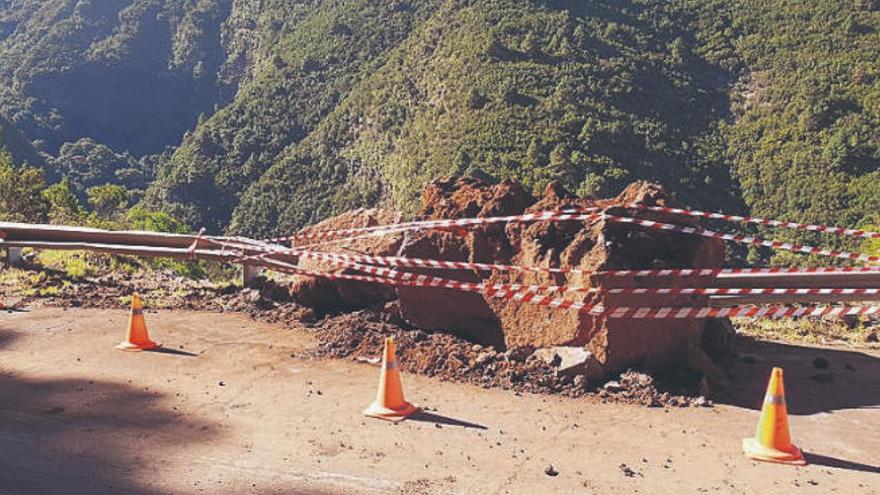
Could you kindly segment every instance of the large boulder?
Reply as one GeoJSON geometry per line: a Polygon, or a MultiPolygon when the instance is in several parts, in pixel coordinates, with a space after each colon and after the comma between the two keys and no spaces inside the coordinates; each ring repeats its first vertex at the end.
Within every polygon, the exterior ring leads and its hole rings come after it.
{"type": "MultiPolygon", "coordinates": [[[[301,305],[321,310],[357,309],[392,300],[397,297],[394,287],[382,285],[350,281],[336,281],[310,276],[294,276],[290,288],[291,298],[301,305]]],[[[403,233],[378,236],[368,236],[343,242],[336,240],[319,239],[297,242],[297,246],[324,252],[352,254],[367,254],[384,256],[397,254],[403,241],[403,233]]],[[[381,209],[358,209],[331,218],[302,230],[300,234],[369,227],[400,222],[402,218],[399,213],[381,209]]],[[[353,270],[342,268],[336,264],[309,257],[300,257],[298,267],[309,271],[330,272],[348,274],[361,274],[353,270]]]]}
{"type": "MultiPolygon", "coordinates": [[[[325,250],[472,262],[510,264],[534,267],[578,269],[589,275],[432,270],[419,268],[419,273],[476,282],[486,279],[493,283],[545,284],[593,287],[657,286],[707,286],[712,280],[675,278],[642,280],[624,277],[601,277],[595,273],[604,270],[659,268],[701,268],[721,266],[725,249],[719,240],[643,228],[606,221],[601,216],[586,222],[571,221],[491,224],[462,229],[431,230],[358,240],[343,244],[328,244],[325,250]]],[[[703,360],[700,349],[704,320],[633,320],[600,318],[587,312],[557,309],[447,289],[412,287],[399,287],[396,292],[402,317],[418,328],[456,333],[476,342],[502,348],[555,348],[580,347],[606,372],[630,366],[657,369],[703,360]]],[[[491,185],[475,179],[458,178],[432,182],[424,189],[419,219],[483,218],[552,210],[596,208],[611,215],[630,216],[635,213],[627,205],[680,206],[657,184],[634,182],[616,197],[605,200],[591,200],[574,197],[557,184],[550,184],[539,198],[534,197],[516,183],[507,181],[491,185]]],[[[395,297],[394,291],[386,287],[349,283],[312,282],[333,286],[331,297],[338,306],[358,306],[395,297]]],[[[591,302],[607,306],[683,306],[704,305],[708,302],[701,296],[660,296],[652,297],[604,293],[591,302]]],[[[394,222],[395,214],[386,211],[358,210],[314,227],[320,230],[394,222]]],[[[696,220],[639,210],[639,218],[696,226],[696,220]]],[[[335,267],[303,260],[304,266],[328,270],[335,267]]],[[[568,292],[565,297],[573,300],[579,293],[568,292]]]]}

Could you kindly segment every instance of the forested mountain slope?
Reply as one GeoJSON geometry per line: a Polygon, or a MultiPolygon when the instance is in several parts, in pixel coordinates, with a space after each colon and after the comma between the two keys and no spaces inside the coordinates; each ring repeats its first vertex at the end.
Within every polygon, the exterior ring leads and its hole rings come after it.
{"type": "MultiPolygon", "coordinates": [[[[822,222],[856,225],[873,215],[880,216],[880,0],[837,1],[737,0],[730,9],[735,36],[730,38],[741,61],[740,77],[731,92],[735,121],[724,128],[730,163],[743,190],[743,197],[754,214],[822,222]]],[[[724,34],[703,29],[701,36],[705,39],[719,39],[724,34]]],[[[711,10],[724,8],[729,2],[719,0],[706,5],[711,10]]]]}
{"type": "Polygon", "coordinates": [[[226,225],[243,192],[269,168],[286,148],[297,143],[315,129],[364,77],[379,67],[385,54],[410,36],[413,30],[439,2],[435,0],[423,0],[416,2],[361,0],[325,0],[310,3],[270,2],[260,10],[258,25],[279,25],[278,32],[263,32],[252,70],[253,78],[243,84],[233,102],[199,125],[195,132],[187,136],[172,157],[159,171],[157,182],[149,192],[147,200],[152,206],[165,208],[189,222],[216,228],[226,225]]]}
{"type": "Polygon", "coordinates": [[[241,51],[233,46],[239,38],[225,28],[233,0],[190,1],[186,0],[17,0],[0,2],[0,79],[0,106],[5,116],[32,139],[41,141],[46,151],[55,154],[64,142],[72,142],[84,137],[92,138],[115,149],[140,155],[161,152],[165,146],[178,144],[181,134],[194,125],[199,114],[213,111],[214,106],[230,96],[235,83],[234,64],[241,51]]]}
{"type": "Polygon", "coordinates": [[[756,215],[853,225],[870,221],[880,208],[880,14],[877,2],[805,1],[696,1],[521,2],[500,1],[448,2],[301,144],[291,150],[247,193],[232,225],[235,230],[291,229],[337,210],[389,198],[405,209],[426,179],[475,167],[498,177],[514,177],[537,189],[554,177],[581,194],[614,194],[627,180],[645,178],[662,182],[692,205],[737,211],[741,200],[756,215]]]}
{"type": "Polygon", "coordinates": [[[697,203],[736,209],[738,199],[714,135],[718,123],[727,118],[729,69],[720,62],[712,64],[690,49],[692,16],[687,9],[664,2],[532,2],[490,0],[478,2],[448,1],[390,56],[300,145],[292,148],[248,191],[232,225],[235,231],[268,228],[291,229],[344,208],[374,203],[386,197],[410,212],[422,183],[450,173],[480,172],[519,180],[537,190],[552,180],[560,180],[574,192],[604,195],[614,193],[629,181],[640,178],[659,180],[697,203]]]}
{"type": "Polygon", "coordinates": [[[39,154],[28,139],[6,119],[0,116],[0,148],[5,149],[17,163],[28,163],[35,166],[40,166],[44,164],[43,158],[39,154]]]}
{"type": "Polygon", "coordinates": [[[632,179],[660,181],[693,206],[807,221],[857,225],[876,219],[880,201],[880,0],[306,0],[0,0],[0,113],[41,149],[50,177],[73,174],[72,186],[80,190],[105,180],[140,189],[156,175],[143,203],[170,212],[192,225],[257,234],[288,231],[348,207],[388,202],[409,212],[424,181],[454,172],[517,179],[535,190],[556,179],[578,194],[611,195],[632,179]]]}

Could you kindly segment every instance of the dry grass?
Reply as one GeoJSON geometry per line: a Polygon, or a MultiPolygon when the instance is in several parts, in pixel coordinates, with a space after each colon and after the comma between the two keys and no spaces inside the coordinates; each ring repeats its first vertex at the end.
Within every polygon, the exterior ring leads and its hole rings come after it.
{"type": "Polygon", "coordinates": [[[786,319],[774,320],[766,319],[736,318],[733,322],[738,331],[742,334],[764,340],[774,340],[787,342],[869,348],[880,348],[878,341],[880,337],[880,322],[874,321],[860,321],[852,329],[839,319],[786,319]]]}

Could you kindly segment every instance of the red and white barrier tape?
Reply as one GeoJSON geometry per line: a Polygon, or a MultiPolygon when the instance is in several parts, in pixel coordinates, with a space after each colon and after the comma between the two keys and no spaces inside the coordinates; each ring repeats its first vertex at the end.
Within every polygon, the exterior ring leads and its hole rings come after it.
{"type": "Polygon", "coordinates": [[[199,244],[203,237],[206,231],[206,228],[201,228],[197,234],[193,242],[189,247],[187,251],[188,251],[188,256],[190,260],[196,260],[197,258],[196,251],[199,246],[199,244]]]}
{"type": "Polygon", "coordinates": [[[754,237],[720,233],[697,227],[691,227],[646,220],[610,215],[604,215],[606,220],[618,223],[635,225],[656,230],[675,232],[731,241],[751,245],[763,246],[778,249],[821,256],[869,262],[880,262],[880,256],[872,256],[842,251],[830,250],[809,246],[779,241],[769,241],[754,237]]]}
{"type": "Polygon", "coordinates": [[[804,317],[874,315],[880,314],[880,306],[750,306],[714,307],[677,307],[643,308],[621,307],[605,310],[601,305],[593,304],[589,301],[581,302],[538,295],[533,292],[522,292],[520,287],[513,285],[506,288],[503,284],[489,286],[420,275],[408,280],[371,276],[365,276],[303,271],[294,267],[298,273],[321,277],[378,283],[386,285],[425,287],[438,287],[465,290],[481,293],[489,297],[521,301],[553,308],[587,311],[597,316],[606,316],[610,318],[653,319],[697,319],[731,317],[775,318],[790,317],[804,317]]]}
{"type": "Polygon", "coordinates": [[[391,266],[403,268],[416,268],[458,270],[503,271],[529,273],[573,274],[588,275],[595,273],[599,275],[655,277],[666,276],[715,276],[725,274],[776,274],[839,273],[880,272],[880,266],[866,267],[770,268],[689,269],[627,270],[611,270],[595,272],[572,268],[551,268],[501,264],[426,259],[406,257],[361,255],[342,253],[329,253],[296,249],[283,251],[290,254],[313,258],[325,259],[330,256],[347,261],[385,266],[391,266]]]}
{"type": "Polygon", "coordinates": [[[739,317],[765,318],[802,317],[831,317],[880,315],[880,306],[749,306],[713,307],[661,307],[657,308],[645,307],[618,307],[607,310],[604,314],[609,318],[619,319],[623,318],[634,319],[693,319],[739,317]]]}
{"type": "Polygon", "coordinates": [[[330,253],[293,249],[289,253],[306,257],[322,259],[329,256],[348,261],[378,265],[405,268],[419,268],[453,270],[506,271],[542,273],[590,273],[579,269],[545,268],[513,265],[439,260],[405,257],[357,255],[343,253],[330,253]]]}
{"type": "Polygon", "coordinates": [[[727,214],[658,206],[636,205],[629,205],[627,208],[644,210],[668,214],[721,220],[733,222],[751,223],[768,226],[832,234],[860,238],[880,238],[880,232],[876,232],[822,225],[808,224],[796,222],[781,221],[755,217],[734,215],[727,214]]]}
{"type": "Polygon", "coordinates": [[[451,219],[418,221],[394,224],[336,230],[305,232],[283,237],[265,240],[273,243],[291,241],[311,241],[344,238],[362,234],[371,235],[383,235],[392,233],[416,230],[437,229],[449,229],[479,225],[486,225],[500,223],[552,221],[590,221],[600,218],[599,213],[585,213],[565,210],[560,212],[552,211],[508,216],[477,218],[451,219]]]}
{"type": "MultiPolygon", "coordinates": [[[[412,230],[459,227],[496,223],[543,221],[592,220],[595,213],[600,208],[591,207],[587,208],[575,208],[520,215],[474,219],[440,220],[419,221],[369,227],[308,232],[267,240],[271,242],[323,240],[345,238],[362,234],[373,235],[412,230]]],[[[804,223],[774,220],[763,218],[669,207],[633,204],[624,206],[626,208],[676,215],[746,223],[824,233],[860,238],[880,238],[880,232],[804,223]]]]}
{"type": "Polygon", "coordinates": [[[663,277],[680,276],[705,276],[709,277],[732,274],[810,274],[861,273],[880,272],[880,266],[848,267],[796,267],[673,269],[623,270],[609,270],[594,272],[571,268],[550,268],[488,263],[479,263],[390,256],[376,256],[341,253],[330,253],[304,250],[300,248],[288,248],[281,246],[271,246],[261,243],[248,245],[249,249],[256,249],[325,260],[332,258],[345,261],[403,268],[418,268],[460,270],[503,271],[531,273],[574,274],[588,275],[592,273],[602,276],[663,277]]]}
{"type": "MultiPolygon", "coordinates": [[[[401,272],[375,267],[362,267],[370,270],[368,275],[363,275],[323,272],[302,269],[297,266],[270,258],[268,254],[258,255],[267,263],[279,271],[322,278],[330,280],[343,280],[374,283],[392,286],[423,287],[430,288],[442,288],[477,293],[493,298],[522,301],[537,305],[563,309],[587,310],[595,306],[588,301],[574,301],[566,299],[556,298],[550,295],[542,295],[532,291],[539,287],[510,284],[486,284],[460,281],[405,272],[401,272]]],[[[351,267],[357,269],[356,265],[351,267]]]]}
{"type": "MultiPolygon", "coordinates": [[[[356,281],[393,286],[426,287],[456,289],[482,294],[488,297],[523,301],[548,307],[589,312],[597,317],[641,319],[696,319],[734,317],[768,318],[876,315],[880,314],[880,306],[757,306],[753,305],[722,307],[621,307],[606,309],[600,304],[594,304],[593,298],[582,302],[552,297],[551,295],[540,295],[534,291],[535,286],[523,286],[512,284],[496,284],[490,285],[452,280],[373,267],[363,267],[374,272],[403,277],[395,279],[383,276],[343,274],[306,270],[285,262],[267,257],[272,253],[267,252],[256,256],[278,271],[329,279],[356,281]]],[[[818,289],[822,290],[852,291],[855,289],[818,289]]]]}
{"type": "Polygon", "coordinates": [[[873,272],[880,272],[880,266],[865,266],[861,267],[782,267],[760,268],[717,268],[697,269],[658,269],[636,270],[621,270],[599,271],[597,275],[611,276],[656,277],[683,276],[713,276],[735,274],[789,274],[793,275],[802,274],[868,273],[873,272]]]}
{"type": "MultiPolygon", "coordinates": [[[[873,295],[880,294],[880,289],[870,288],[696,288],[679,287],[675,288],[617,288],[605,289],[609,294],[681,295],[759,295],[763,294],[778,295],[873,295]]],[[[427,276],[409,272],[400,272],[395,270],[364,264],[388,257],[376,257],[335,253],[305,252],[292,251],[299,255],[333,263],[372,275],[401,280],[415,280],[420,279],[426,282],[426,286],[432,286],[434,279],[443,281],[444,286],[450,288],[462,288],[466,283],[476,288],[475,284],[427,276]]],[[[570,286],[545,285],[505,284],[486,285],[480,284],[481,290],[488,289],[521,294],[517,296],[510,295],[510,299],[521,299],[529,294],[574,292],[579,293],[591,293],[598,292],[597,288],[570,286]]],[[[459,268],[473,264],[458,262],[449,262],[448,268],[459,268]]],[[[407,263],[404,267],[421,267],[426,265],[407,263]]],[[[444,263],[434,260],[422,260],[437,263],[444,263]]],[[[402,258],[407,261],[413,261],[412,259],[402,258]]]]}
{"type": "MultiPolygon", "coordinates": [[[[588,221],[598,218],[599,214],[560,214],[556,212],[546,212],[541,214],[533,214],[517,216],[414,222],[407,224],[398,224],[337,231],[323,231],[308,233],[267,241],[272,242],[287,240],[329,240],[334,241],[347,240],[410,230],[461,228],[467,226],[502,222],[521,221],[588,221]],[[344,236],[357,232],[366,233],[362,236],[353,238],[344,236]],[[343,239],[331,239],[341,235],[343,239]]],[[[608,221],[631,224],[653,229],[695,235],[801,253],[867,262],[880,262],[880,256],[872,256],[842,251],[824,249],[816,247],[780,241],[770,241],[754,237],[716,232],[698,227],[692,227],[611,215],[603,215],[608,221]]],[[[827,232],[849,232],[868,234],[871,238],[874,233],[828,227],[827,232]]],[[[510,266],[502,267],[498,265],[492,268],[470,268],[496,270],[513,270],[510,266]]],[[[429,266],[427,262],[422,265],[429,268],[448,268],[451,266],[429,266]]],[[[459,266],[452,269],[463,269],[459,266]]],[[[648,209],[655,207],[644,207],[648,209]]]]}
{"type": "MultiPolygon", "coordinates": [[[[572,301],[553,301],[549,294],[569,292],[588,293],[595,293],[599,290],[594,288],[547,285],[503,284],[491,284],[468,282],[408,272],[402,272],[387,268],[362,264],[352,260],[353,256],[334,253],[305,252],[284,248],[279,249],[264,245],[259,248],[267,252],[258,255],[244,256],[234,261],[239,262],[258,259],[291,270],[296,270],[296,274],[315,276],[326,276],[325,278],[359,281],[377,281],[372,278],[382,277],[380,280],[395,280],[412,282],[411,286],[455,289],[473,292],[491,291],[495,297],[527,301],[535,304],[566,308],[575,307],[572,301]],[[294,254],[307,256],[344,267],[358,270],[371,276],[371,280],[361,280],[357,275],[310,271],[291,264],[270,258],[270,254],[294,254]],[[549,293],[546,298],[536,297],[543,292],[549,293]]],[[[244,247],[248,249],[259,249],[255,244],[213,240],[213,242],[238,249],[244,247]]]]}
{"type": "Polygon", "coordinates": [[[661,295],[875,295],[880,294],[880,288],[684,288],[678,287],[676,288],[609,288],[604,291],[610,294],[661,295]]]}

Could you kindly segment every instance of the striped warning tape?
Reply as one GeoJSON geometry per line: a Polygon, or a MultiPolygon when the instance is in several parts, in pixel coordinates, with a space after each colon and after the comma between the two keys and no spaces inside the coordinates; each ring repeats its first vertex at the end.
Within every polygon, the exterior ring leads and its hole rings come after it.
{"type": "Polygon", "coordinates": [[[675,269],[621,270],[606,270],[594,272],[573,268],[556,268],[501,264],[440,260],[392,256],[377,256],[342,253],[330,253],[307,250],[303,248],[287,248],[282,245],[250,244],[249,249],[270,250],[280,253],[322,259],[333,257],[346,261],[404,268],[418,268],[458,270],[505,271],[531,273],[571,274],[588,275],[594,273],[601,276],[663,277],[678,276],[714,276],[732,274],[819,274],[880,272],[880,266],[844,267],[794,267],[675,269]]]}
{"type": "MultiPolygon", "coordinates": [[[[382,235],[409,230],[457,228],[482,224],[503,223],[514,221],[589,221],[600,217],[599,213],[583,214],[549,212],[544,213],[502,217],[461,219],[415,222],[337,231],[321,231],[270,240],[266,242],[280,242],[288,240],[354,240],[347,235],[355,233],[362,233],[366,236],[382,235]],[[342,236],[342,239],[331,239],[336,236],[342,236]]],[[[805,245],[780,241],[770,241],[754,237],[716,232],[698,227],[686,226],[613,215],[600,215],[611,222],[631,224],[652,229],[695,235],[795,252],[867,262],[880,262],[880,256],[872,256],[843,251],[831,250],[805,245]]],[[[834,232],[839,231],[829,228],[825,231],[834,232]]]]}
{"type": "MultiPolygon", "coordinates": [[[[541,305],[551,305],[551,294],[567,292],[595,293],[599,290],[594,288],[547,285],[505,284],[491,284],[467,282],[410,272],[404,272],[392,269],[352,262],[330,254],[322,260],[344,267],[353,269],[374,276],[397,280],[415,281],[425,287],[438,287],[465,290],[476,292],[492,291],[498,297],[509,299],[523,300],[541,305]],[[548,299],[535,298],[542,293],[548,293],[548,299]]],[[[552,304],[557,307],[571,307],[569,303],[558,302],[552,304]]],[[[326,253],[315,253],[322,255],[326,253]]]]}
{"type": "Polygon", "coordinates": [[[654,277],[667,276],[715,276],[723,274],[783,274],[880,272],[880,266],[856,267],[828,267],[806,268],[791,267],[763,268],[692,269],[625,270],[592,271],[573,268],[556,268],[472,262],[440,260],[407,257],[362,255],[343,253],[330,253],[296,249],[292,249],[284,252],[291,254],[314,258],[324,259],[328,256],[354,262],[404,268],[418,268],[454,270],[504,271],[530,273],[572,274],[588,275],[594,273],[601,275],[654,277]]]}
{"type": "MultiPolygon", "coordinates": [[[[778,295],[873,295],[880,294],[880,289],[874,288],[687,288],[677,287],[675,288],[613,288],[604,290],[612,294],[679,295],[759,295],[763,294],[778,295]]],[[[311,252],[297,252],[301,255],[337,264],[373,275],[399,279],[415,279],[423,276],[425,281],[433,278],[410,272],[401,272],[367,264],[379,258],[389,258],[333,253],[311,252]]],[[[573,286],[509,284],[497,284],[493,286],[496,290],[517,291],[524,294],[535,293],[563,293],[568,292],[587,293],[598,292],[597,288],[573,286]]],[[[449,262],[448,268],[472,265],[467,263],[449,262]]],[[[403,266],[408,268],[425,266],[411,263],[403,266]]],[[[422,260],[437,263],[443,263],[435,260],[422,260]]],[[[437,266],[432,264],[428,267],[437,266]]]]}
{"type": "Polygon", "coordinates": [[[611,288],[604,290],[608,293],[613,294],[676,295],[875,295],[880,294],[880,288],[611,288]]]}
{"type": "Polygon", "coordinates": [[[591,300],[581,302],[544,296],[533,293],[523,293],[518,291],[516,286],[509,286],[507,291],[502,285],[485,286],[481,284],[462,282],[420,275],[412,279],[397,279],[368,275],[333,274],[324,272],[304,271],[293,265],[289,265],[297,273],[320,277],[378,283],[388,285],[424,287],[439,287],[465,290],[482,293],[489,297],[517,300],[554,308],[584,311],[595,315],[618,319],[624,318],[637,319],[695,319],[735,317],[769,318],[874,315],[880,314],[880,306],[756,306],[752,305],[724,307],[619,307],[606,309],[600,304],[596,304],[591,300]]]}
{"type": "Polygon", "coordinates": [[[761,306],[747,305],[745,306],[715,307],[617,307],[609,309],[605,312],[607,317],[618,319],[622,318],[635,319],[692,319],[738,317],[761,318],[806,317],[828,317],[880,315],[880,306],[761,306]]]}
{"type": "Polygon", "coordinates": [[[545,273],[590,273],[583,270],[577,269],[547,268],[500,264],[439,260],[405,257],[358,255],[343,253],[331,253],[293,249],[290,253],[306,257],[321,258],[331,256],[348,261],[405,268],[420,268],[454,270],[506,271],[545,273]]]}
{"type": "MultiPolygon", "coordinates": [[[[569,207],[565,209],[520,215],[483,218],[444,220],[430,220],[348,229],[307,232],[266,240],[272,242],[327,240],[345,238],[362,234],[373,235],[384,235],[390,233],[414,230],[452,228],[497,223],[544,221],[560,221],[573,220],[586,221],[595,219],[594,215],[601,208],[593,207],[569,207]]],[[[784,221],[755,217],[660,206],[652,206],[637,204],[629,204],[626,208],[683,216],[738,222],[832,234],[860,238],[880,238],[880,232],[823,225],[784,221]]]]}
{"type": "MultiPolygon", "coordinates": [[[[272,268],[282,272],[324,278],[330,280],[343,280],[372,283],[393,286],[440,288],[484,294],[488,297],[526,302],[536,305],[562,309],[585,310],[595,307],[589,300],[577,301],[553,297],[551,294],[543,295],[536,292],[538,286],[525,286],[514,284],[489,284],[468,282],[384,269],[376,267],[363,267],[369,275],[362,275],[306,270],[292,264],[269,258],[267,254],[257,255],[272,268]]],[[[349,267],[358,269],[355,263],[349,267]]]]}
{"type": "Polygon", "coordinates": [[[540,286],[525,286],[513,284],[491,284],[465,282],[424,275],[366,266],[354,267],[366,269],[377,275],[360,275],[309,270],[269,257],[272,253],[267,252],[251,257],[262,259],[270,268],[280,272],[317,277],[332,280],[346,280],[397,286],[444,288],[480,293],[488,297],[522,301],[553,308],[566,309],[588,312],[599,317],[642,319],[696,319],[734,317],[768,318],[876,315],[880,314],[880,306],[758,306],[752,305],[721,307],[618,307],[605,309],[603,305],[595,303],[595,293],[585,301],[575,301],[540,294],[534,290],[540,286]]]}
{"type": "Polygon", "coordinates": [[[575,274],[587,275],[594,273],[601,275],[651,277],[674,276],[715,276],[725,274],[789,274],[880,272],[880,266],[850,267],[813,267],[733,268],[705,269],[665,269],[643,270],[609,270],[593,272],[574,268],[556,268],[487,263],[441,260],[408,257],[363,255],[342,253],[330,253],[306,250],[299,248],[289,249],[280,247],[283,253],[322,259],[331,256],[347,261],[405,268],[417,268],[459,270],[504,271],[536,273],[575,274]]]}
{"type": "Polygon", "coordinates": [[[821,256],[869,262],[880,262],[880,256],[871,256],[858,253],[824,249],[810,246],[778,241],[769,241],[754,237],[720,233],[698,227],[691,227],[646,220],[610,215],[604,215],[606,220],[622,224],[629,224],[657,230],[681,233],[736,242],[744,244],[761,246],[784,250],[821,256]]]}
{"type": "Polygon", "coordinates": [[[668,214],[721,220],[733,222],[740,222],[792,229],[824,233],[860,238],[880,238],[880,232],[876,232],[838,227],[767,219],[763,218],[744,216],[668,207],[634,204],[626,207],[631,208],[668,214]]]}
{"type": "Polygon", "coordinates": [[[501,223],[552,221],[591,221],[599,218],[600,214],[569,210],[562,211],[552,211],[506,216],[478,218],[448,219],[418,221],[349,229],[301,232],[290,236],[268,239],[264,241],[274,243],[292,241],[310,241],[343,238],[364,234],[369,235],[383,235],[405,231],[435,229],[451,229],[479,225],[485,225],[501,223]]]}
{"type": "Polygon", "coordinates": [[[692,269],[658,269],[636,270],[610,270],[595,272],[599,275],[613,276],[652,277],[687,276],[713,276],[733,274],[820,274],[880,272],[880,266],[862,266],[858,267],[781,267],[759,268],[722,268],[692,269]]]}
{"type": "MultiPolygon", "coordinates": [[[[315,252],[302,253],[286,248],[272,249],[268,246],[262,246],[263,253],[255,255],[243,255],[233,262],[241,262],[258,259],[291,269],[298,270],[297,274],[307,274],[313,276],[321,276],[326,273],[328,278],[345,279],[356,281],[373,281],[347,277],[357,275],[310,271],[295,265],[270,258],[271,254],[307,254],[311,257],[343,267],[360,271],[374,277],[392,280],[398,280],[418,283],[416,286],[455,289],[476,292],[492,291],[495,297],[528,301],[536,304],[567,308],[573,306],[568,302],[562,301],[551,303],[549,294],[566,292],[593,293],[599,292],[596,288],[547,285],[501,284],[488,284],[462,281],[397,270],[355,262],[350,255],[315,252]],[[544,302],[536,296],[542,293],[548,293],[548,299],[544,302]]],[[[229,241],[212,240],[212,242],[233,248],[256,249],[255,244],[229,241]]]]}

